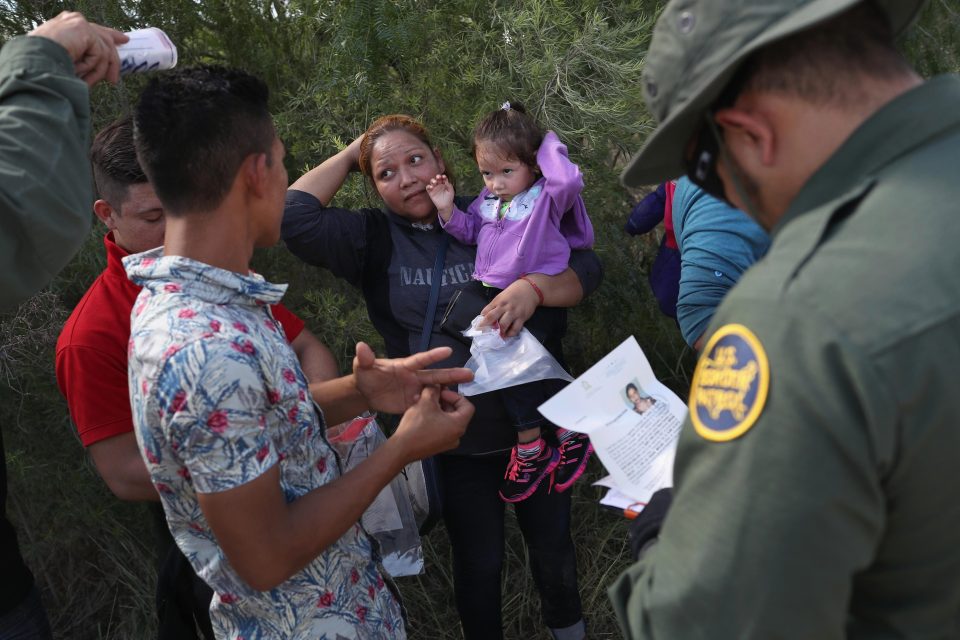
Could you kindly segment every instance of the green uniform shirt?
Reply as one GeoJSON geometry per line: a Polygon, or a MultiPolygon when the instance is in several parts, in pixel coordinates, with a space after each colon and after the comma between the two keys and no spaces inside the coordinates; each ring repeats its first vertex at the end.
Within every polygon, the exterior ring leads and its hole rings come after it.
{"type": "Polygon", "coordinates": [[[960,356],[960,77],[938,77],[894,100],[862,125],[806,184],[777,228],[768,256],[749,271],[720,307],[707,334],[713,333],[697,368],[675,465],[675,499],[657,543],[610,588],[610,596],[627,638],[708,639],[960,638],[960,390],[955,382],[960,356]]]}
{"type": "Polygon", "coordinates": [[[92,181],[88,158],[90,118],[87,84],[75,77],[73,62],[63,47],[46,38],[24,36],[9,41],[0,51],[0,311],[9,310],[37,291],[65,266],[84,240],[91,221],[92,181]]]}

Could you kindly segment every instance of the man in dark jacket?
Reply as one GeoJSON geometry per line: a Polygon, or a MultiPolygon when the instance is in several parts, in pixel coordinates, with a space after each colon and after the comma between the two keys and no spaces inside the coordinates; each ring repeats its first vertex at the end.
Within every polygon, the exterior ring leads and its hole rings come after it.
{"type": "Polygon", "coordinates": [[[668,4],[657,24],[643,76],[647,99],[660,125],[622,176],[629,185],[653,184],[684,173],[705,190],[750,214],[773,235],[769,252],[727,295],[713,318],[693,382],[675,465],[675,497],[658,538],[609,590],[627,638],[955,638],[960,628],[960,428],[960,396],[950,388],[960,356],[960,224],[960,187],[955,170],[960,151],[960,78],[943,76],[924,82],[898,53],[892,42],[918,12],[923,0],[686,0],[668,4]]]}
{"type": "MultiPolygon", "coordinates": [[[[103,79],[116,83],[121,64],[115,47],[128,39],[115,30],[87,22],[79,13],[64,12],[24,36],[12,39],[0,51],[0,311],[10,310],[42,287],[66,264],[82,244],[89,226],[92,197],[90,170],[86,156],[90,132],[88,87],[103,79]]],[[[0,632],[0,638],[50,638],[50,629],[32,577],[20,555],[14,530],[4,515],[7,491],[5,459],[0,438],[0,632]]]]}

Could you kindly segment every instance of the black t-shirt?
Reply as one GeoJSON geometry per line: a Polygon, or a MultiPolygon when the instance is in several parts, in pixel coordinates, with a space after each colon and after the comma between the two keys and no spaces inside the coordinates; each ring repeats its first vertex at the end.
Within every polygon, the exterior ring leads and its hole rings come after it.
{"type": "MultiPolygon", "coordinates": [[[[324,206],[311,194],[291,189],[287,194],[282,229],[283,238],[291,252],[307,263],[325,268],[360,289],[365,299],[370,320],[384,339],[388,357],[402,357],[418,351],[437,253],[445,237],[439,224],[425,225],[415,224],[388,210],[370,209],[351,210],[324,206]]],[[[453,356],[436,366],[462,366],[470,357],[469,348],[438,330],[442,314],[454,292],[470,283],[473,272],[476,248],[459,242],[451,237],[447,249],[439,295],[429,346],[451,346],[453,356]]],[[[470,397],[477,411],[459,446],[453,453],[475,454],[507,450],[515,444],[516,435],[496,392],[470,397]]],[[[599,284],[602,272],[598,258],[592,251],[573,253],[570,264],[580,278],[585,293],[591,293],[599,284]]],[[[465,210],[472,199],[457,197],[457,206],[465,210]]]]}

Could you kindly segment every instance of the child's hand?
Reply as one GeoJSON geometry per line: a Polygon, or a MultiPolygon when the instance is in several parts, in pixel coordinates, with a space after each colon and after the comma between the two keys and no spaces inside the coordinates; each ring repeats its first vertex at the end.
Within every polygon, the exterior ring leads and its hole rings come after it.
{"type": "Polygon", "coordinates": [[[455,191],[445,175],[439,174],[429,181],[431,182],[425,187],[429,196],[437,208],[439,214],[445,223],[449,220],[452,214],[455,191]]]}

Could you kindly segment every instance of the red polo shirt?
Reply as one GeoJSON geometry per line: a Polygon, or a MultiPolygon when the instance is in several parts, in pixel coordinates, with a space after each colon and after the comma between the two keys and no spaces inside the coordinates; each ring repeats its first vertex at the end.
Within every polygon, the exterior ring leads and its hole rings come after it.
{"type": "MultiPolygon", "coordinates": [[[[56,350],[56,375],[59,388],[67,401],[71,417],[85,447],[105,439],[133,431],[129,399],[127,368],[127,349],[130,333],[130,315],[135,300],[141,288],[128,279],[121,261],[129,254],[114,242],[111,231],[104,238],[107,255],[107,266],[84,295],[68,319],[58,339],[56,350]]],[[[302,331],[304,322],[280,304],[272,306],[273,315],[282,326],[288,341],[292,342],[302,331]]]]}

